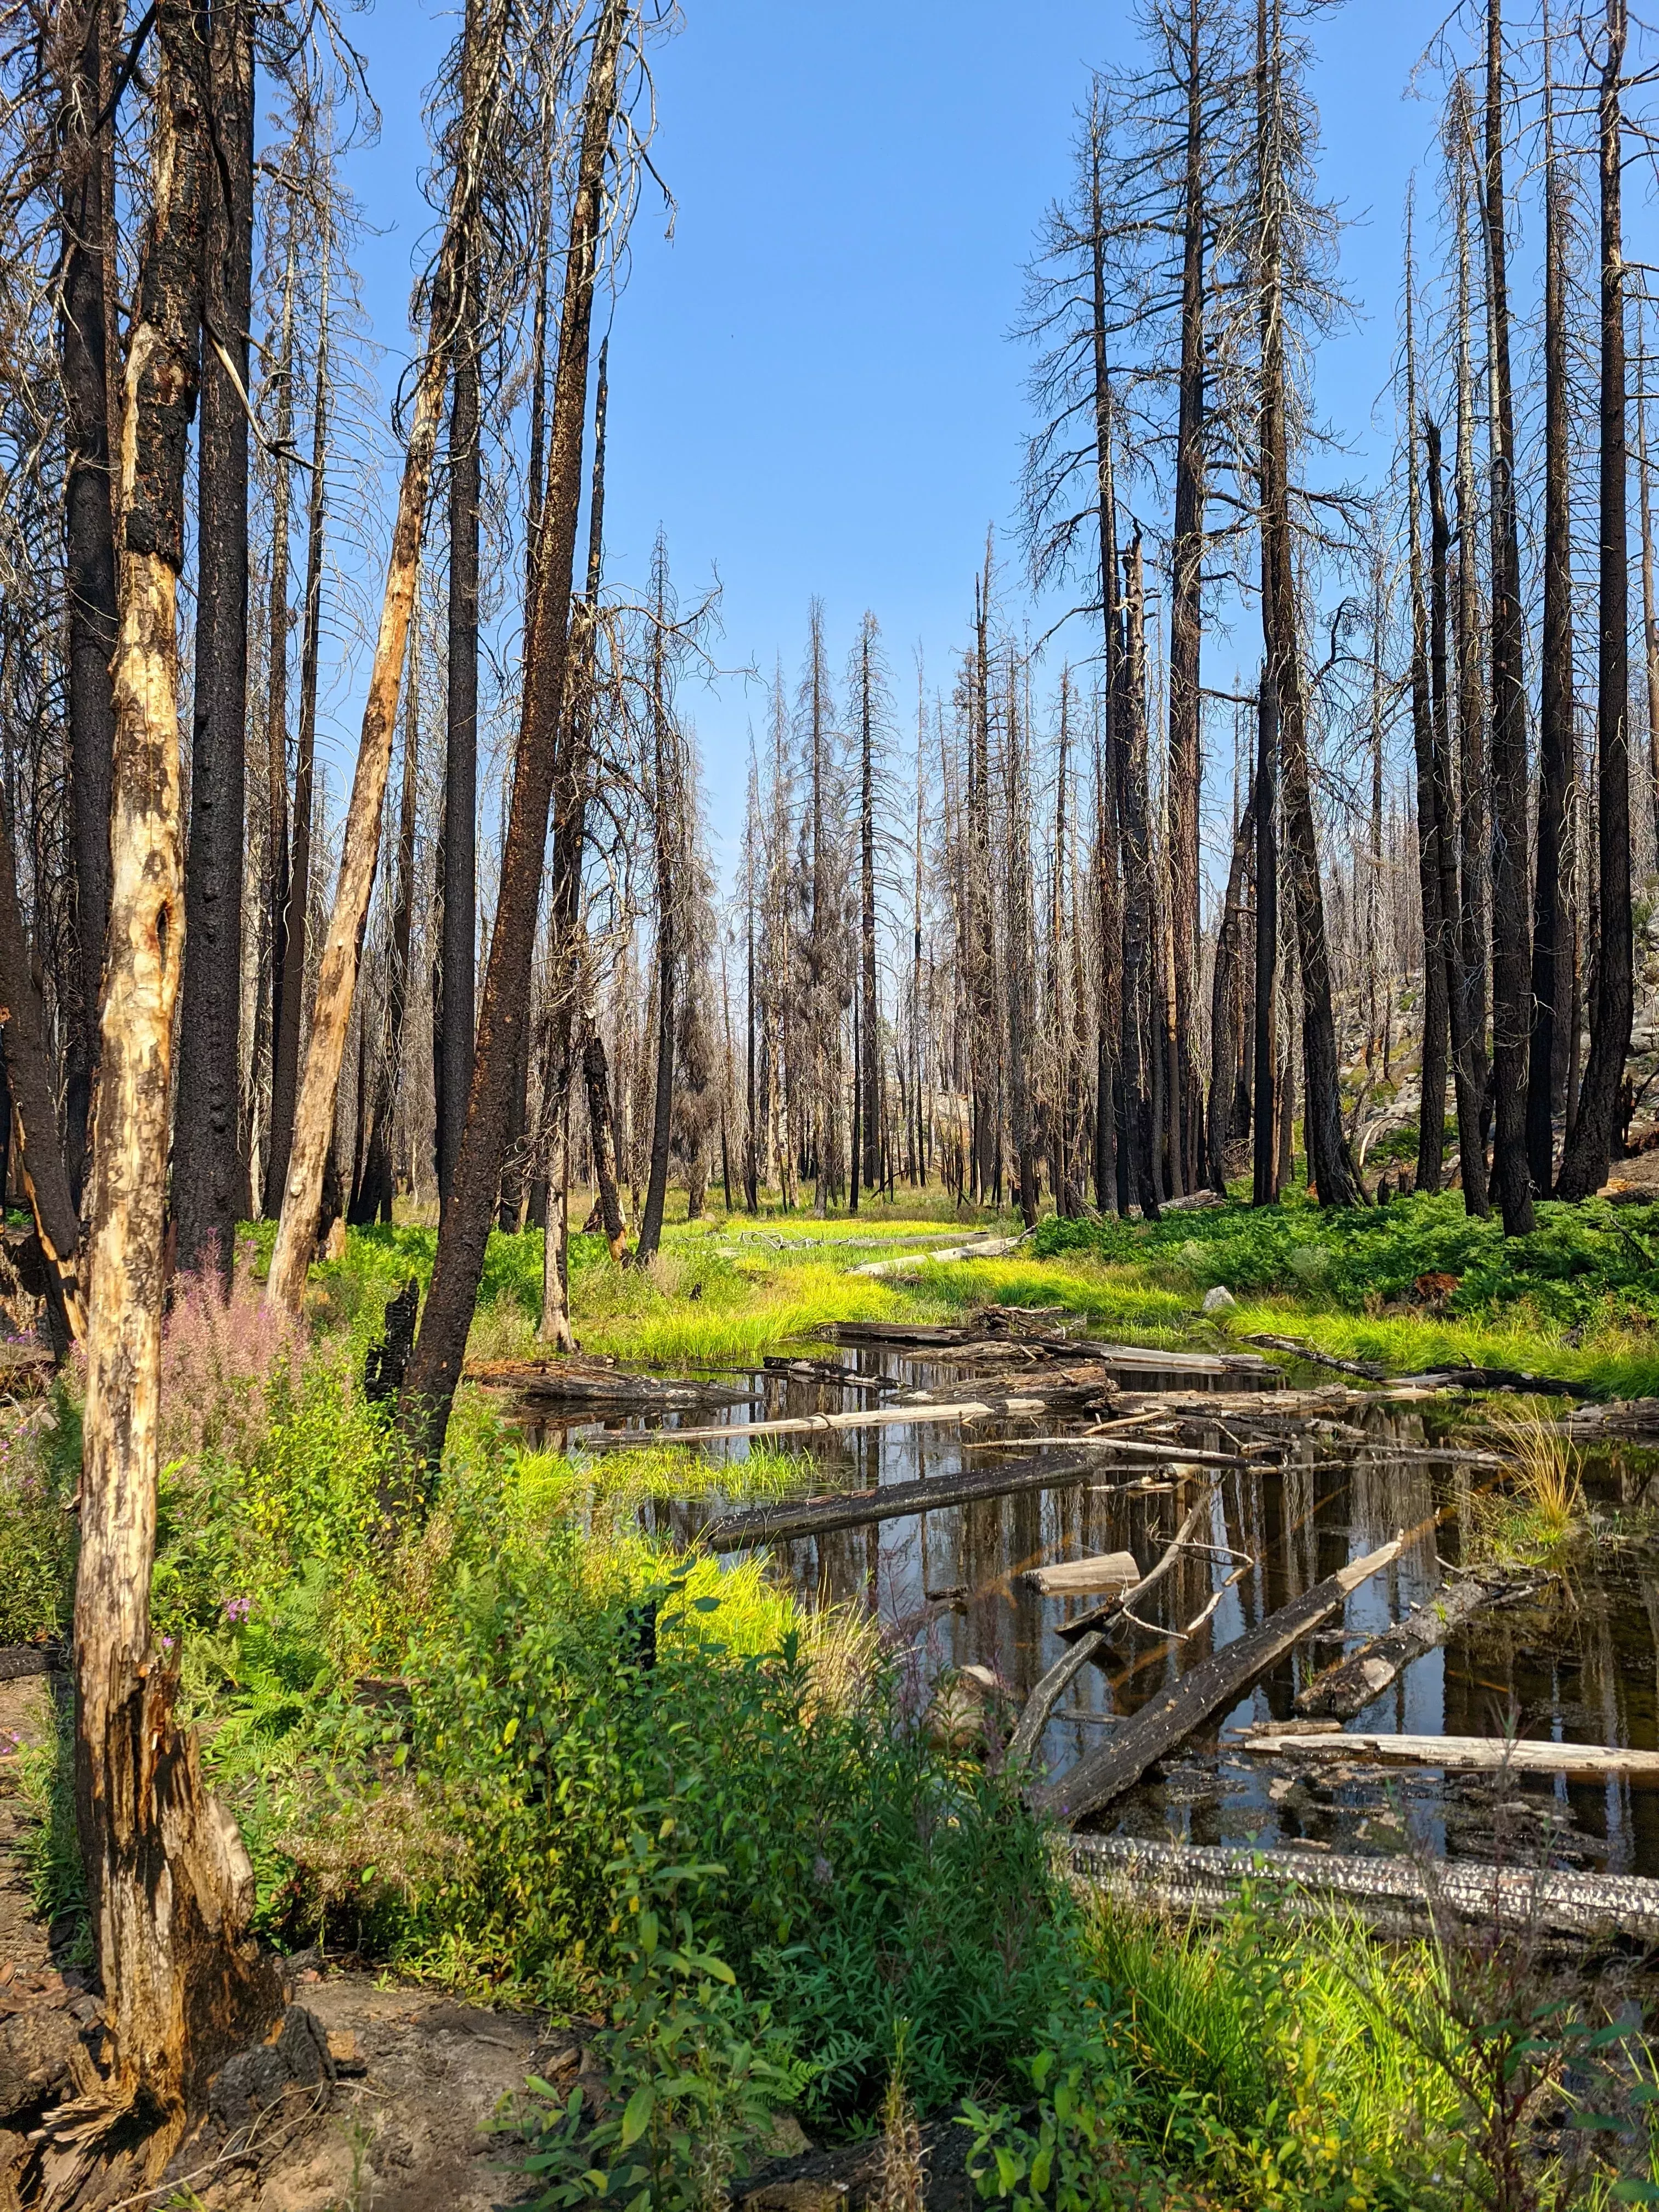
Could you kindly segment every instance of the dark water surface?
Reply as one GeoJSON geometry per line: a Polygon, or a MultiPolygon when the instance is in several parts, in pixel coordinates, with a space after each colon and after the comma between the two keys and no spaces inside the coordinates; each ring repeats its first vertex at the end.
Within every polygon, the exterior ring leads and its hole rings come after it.
{"type": "MultiPolygon", "coordinates": [[[[1120,1627],[1110,1650],[1070,1686],[1042,1745],[1049,1771],[1060,1772],[1155,1692],[1343,1565],[1407,1532],[1399,1559],[1350,1595],[1345,1614],[1297,1646],[1224,1714],[1171,1753],[1162,1771],[1110,1808],[1101,1825],[1119,1834],[1384,1852],[1416,1836],[1452,1856],[1537,1856],[1561,1865],[1659,1876],[1659,1791],[1627,1784],[1480,1779],[1330,1761],[1304,1764],[1228,1748],[1245,1724],[1295,1718],[1293,1698],[1310,1674],[1434,1595],[1470,1545],[1494,1472],[1458,1455],[1490,1449],[1448,1432],[1443,1403],[1425,1409],[1351,1407],[1285,1438],[1285,1462],[1218,1472],[1206,1552],[1190,1551],[1137,1610],[1148,1629],[1120,1627]],[[1242,1553],[1253,1562],[1194,1636],[1174,1636],[1234,1574],[1242,1553]]],[[[1101,1452],[1097,1473],[1054,1489],[985,1500],[775,1547],[777,1566],[808,1605],[848,1603],[873,1610],[890,1632],[921,1698],[939,1669],[975,1663],[993,1668],[1018,1705],[1066,1648],[1058,1625],[1099,1600],[1044,1598],[1023,1583],[1022,1571],[1097,1553],[1130,1550],[1145,1571],[1169,1543],[1193,1487],[1125,1491],[1148,1467],[1101,1452]]],[[[1584,1545],[1539,1600],[1480,1614],[1441,1650],[1425,1653],[1348,1726],[1356,1732],[1524,1736],[1659,1750],[1659,1515],[1653,1538],[1584,1545]]],[[[858,1489],[993,1468],[1019,1455],[1007,1445],[1075,1435],[1085,1420],[1049,1416],[961,1431],[929,1425],[787,1436],[775,1444],[811,1456],[811,1492],[858,1489]]],[[[1639,1531],[1659,1456],[1616,1447],[1584,1456],[1580,1473],[1597,1520],[1639,1531]]],[[[875,1407],[878,1393],[771,1373],[756,1378],[754,1407],[680,1418],[682,1426],[875,1407]]],[[[966,1376],[940,1356],[844,1354],[847,1369],[868,1382],[936,1388],[966,1376]]],[[[1255,1377],[1136,1370],[1117,1376],[1126,1390],[1253,1388],[1255,1377]]],[[[684,1539],[720,1508],[706,1500],[644,1509],[653,1524],[684,1539]]],[[[1183,1432],[1188,1446],[1231,1452],[1238,1440],[1217,1425],[1183,1432]]],[[[579,1445],[596,1434],[594,1424],[540,1431],[549,1441],[579,1445]]],[[[739,1437],[703,1447],[732,1461],[748,1449],[739,1437]]],[[[998,1387],[1013,1390],[1031,1370],[999,1367],[998,1387]]]]}

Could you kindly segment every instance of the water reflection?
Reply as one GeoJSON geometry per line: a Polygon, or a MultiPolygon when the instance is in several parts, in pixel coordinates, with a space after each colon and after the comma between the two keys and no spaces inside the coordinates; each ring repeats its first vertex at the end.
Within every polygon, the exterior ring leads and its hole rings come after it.
{"type": "MultiPolygon", "coordinates": [[[[1148,1630],[1121,1629],[1103,1663],[1085,1667],[1047,1730],[1042,1756],[1055,1772],[1100,1743],[1102,1733],[1176,1677],[1344,1565],[1406,1532],[1398,1559],[1351,1595],[1344,1615],[1300,1644],[1102,1822],[1119,1833],[1358,1851],[1398,1850],[1409,1832],[1449,1855],[1544,1856],[1560,1864],[1659,1875],[1659,1790],[1536,1778],[1492,1783],[1331,1761],[1301,1765],[1228,1747],[1247,1723],[1293,1719],[1295,1694],[1314,1671],[1434,1595],[1470,1548],[1473,1518],[1492,1476],[1436,1427],[1435,1409],[1346,1407],[1312,1430],[1286,1422],[1273,1464],[1265,1428],[1204,1419],[1181,1430],[1188,1446],[1252,1455],[1213,1477],[1207,1551],[1188,1551],[1138,1609],[1148,1630]],[[1219,1590],[1217,1611],[1187,1642],[1172,1635],[1219,1590]],[[1255,1563],[1229,1588],[1241,1553],[1255,1563]]],[[[1052,1489],[988,1499],[775,1547],[777,1566],[809,1604],[853,1603],[878,1613],[926,1674],[970,1662],[991,1667],[1020,1701],[1066,1648],[1060,1626],[1097,1599],[1043,1598],[1022,1581],[1025,1570],[1095,1553],[1131,1550],[1144,1570],[1157,1561],[1195,1492],[1168,1482],[1102,1452],[1097,1471],[1052,1489]]],[[[1357,1732],[1493,1735],[1509,1731],[1563,1741],[1659,1749],[1659,1546],[1600,1547],[1535,1601],[1478,1615],[1443,1649],[1424,1654],[1350,1724],[1357,1732]]],[[[805,1490],[850,1490],[991,1468],[1012,1455],[998,1445],[1073,1433],[1084,1423],[1049,1415],[961,1431],[936,1426],[823,1431],[776,1439],[806,1461],[805,1490]]],[[[757,1402],[731,1424],[873,1407],[875,1393],[776,1370],[753,1377],[757,1402]]],[[[1586,1493],[1602,1516],[1644,1505],[1651,1456],[1615,1449],[1585,1462],[1586,1493]]],[[[935,1388],[961,1376],[952,1363],[865,1351],[847,1360],[866,1383],[935,1388]]],[[[651,1523],[685,1540],[720,1505],[719,1499],[647,1506],[651,1523]]],[[[1119,1377],[1125,1390],[1194,1390],[1206,1377],[1133,1370],[1119,1377]]],[[[533,1431],[549,1443],[599,1443],[599,1424],[533,1431]]],[[[742,1435],[704,1447],[731,1462],[748,1449],[742,1435]]]]}

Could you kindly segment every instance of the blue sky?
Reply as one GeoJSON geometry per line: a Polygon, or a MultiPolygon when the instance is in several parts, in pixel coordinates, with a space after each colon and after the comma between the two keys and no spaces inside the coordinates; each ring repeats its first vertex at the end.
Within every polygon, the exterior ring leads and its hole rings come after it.
{"type": "MultiPolygon", "coordinates": [[[[987,525],[1012,521],[1026,416],[1024,348],[1007,335],[1019,311],[1021,275],[1044,204],[1065,188],[1073,112],[1091,66],[1129,57],[1133,30],[1125,11],[1072,0],[1030,0],[1015,10],[988,0],[686,0],[684,28],[654,54],[660,119],[654,156],[678,204],[672,241],[647,187],[613,329],[607,533],[611,574],[641,579],[659,522],[683,591],[696,590],[717,568],[724,587],[722,661],[770,672],[779,650],[793,689],[811,594],[823,596],[837,669],[866,605],[879,616],[902,700],[914,696],[913,648],[942,683],[965,633],[987,525]]],[[[1443,12],[1420,0],[1353,0],[1316,23],[1325,189],[1350,218],[1341,266],[1361,318],[1321,359],[1321,404],[1364,454],[1385,449],[1392,427],[1370,428],[1393,349],[1403,187],[1433,135],[1432,109],[1405,95],[1409,70],[1443,12]]],[[[379,235],[363,243],[364,289],[388,384],[407,352],[410,252],[428,216],[414,187],[424,156],[421,98],[455,26],[454,9],[419,0],[382,0],[353,23],[385,120],[380,143],[353,156],[350,178],[379,235]]],[[[735,678],[692,698],[716,836],[739,828],[747,731],[765,717],[760,689],[735,678]]],[[[1210,679],[1224,684],[1255,648],[1244,632],[1212,646],[1210,679]]]]}

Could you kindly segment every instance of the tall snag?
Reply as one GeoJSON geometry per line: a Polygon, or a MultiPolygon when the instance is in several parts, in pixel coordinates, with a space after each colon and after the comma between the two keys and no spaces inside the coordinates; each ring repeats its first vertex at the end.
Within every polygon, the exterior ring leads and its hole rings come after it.
{"type": "MultiPolygon", "coordinates": [[[[230,1818],[204,1790],[194,1740],[172,1720],[178,1676],[152,1644],[149,1600],[155,1540],[164,1217],[173,1025],[185,931],[178,724],[177,586],[183,559],[185,447],[197,388],[201,204],[211,151],[191,0],[159,0],[160,61],[151,148],[154,203],[128,358],[120,487],[124,566],[121,633],[116,659],[110,929],[91,1192],[90,1289],[76,1613],[77,1810],[94,1942],[112,2039],[109,2096],[145,2141],[137,2160],[154,2181],[214,2068],[232,2048],[261,2033],[282,2007],[278,1981],[244,1938],[253,1901],[253,1874],[230,1818]]],[[[53,2132],[65,2148],[83,2116],[88,2141],[99,2115],[71,2110],[53,2132]]]]}
{"type": "Polygon", "coordinates": [[[1446,918],[1441,897],[1441,845],[1443,831],[1438,805],[1430,677],[1428,614],[1425,588],[1420,490],[1417,471],[1418,445],[1416,325],[1410,216],[1408,212],[1404,293],[1405,362],[1405,453],[1411,631],[1410,691],[1416,784],[1417,840],[1424,949],[1423,1021],[1420,1060],[1421,1096],[1415,1186],[1419,1191],[1437,1192],[1443,1168],[1449,1031],[1446,918]]]}
{"type": "MultiPolygon", "coordinates": [[[[418,573],[425,505],[451,349],[464,308],[464,241],[477,214],[489,109],[499,88],[507,11],[498,0],[489,0],[468,44],[467,65],[485,88],[475,130],[458,154],[447,225],[431,289],[428,342],[419,370],[382,607],[343,840],[335,901],[319,967],[304,1078],[297,1103],[267,1296],[296,1312],[319,1231],[324,1178],[379,847],[384,798],[396,725],[400,683],[418,573]]],[[[529,995],[526,973],[520,998],[529,995]]]]}
{"type": "Polygon", "coordinates": [[[93,131],[105,112],[112,82],[110,0],[82,0],[82,37],[71,48],[66,70],[62,129],[63,305],[59,329],[67,441],[64,494],[69,728],[79,968],[65,1052],[64,1150],[71,1200],[78,1211],[86,1165],[94,1048],[108,905],[110,783],[114,721],[111,669],[118,623],[111,471],[106,273],[112,231],[113,128],[93,131]]]}
{"type": "Polygon", "coordinates": [[[1581,1199],[1600,1188],[1622,1141],[1621,1092],[1633,1018],[1628,718],[1628,552],[1626,346],[1621,207],[1621,82],[1628,24],[1626,0],[1607,0],[1604,52],[1599,95],[1599,144],[1601,301],[1598,655],[1597,726],[1599,747],[1597,874],[1600,934],[1589,1057],[1557,1188],[1561,1198],[1581,1199]]]}
{"type": "Polygon", "coordinates": [[[1290,186],[1285,170],[1285,61],[1280,0],[1258,0],[1256,288],[1261,348],[1258,425],[1263,625],[1268,667],[1278,703],[1287,864],[1300,957],[1303,1000],[1304,1121],[1310,1178],[1323,1206],[1351,1206],[1363,1201],[1342,1126],[1332,983],[1312,796],[1305,698],[1298,642],[1297,586],[1293,558],[1287,415],[1285,238],[1290,186]]]}
{"type": "Polygon", "coordinates": [[[1569,406],[1565,268],[1566,207],[1556,146],[1547,49],[1544,187],[1546,231],[1544,319],[1545,416],[1544,547],[1536,842],[1531,979],[1531,1019],[1525,1127],[1528,1164],[1533,1184],[1543,1194],[1553,1189],[1554,1170],[1553,1118],[1556,1009],[1562,953],[1571,949],[1560,873],[1573,742],[1572,556],[1570,504],[1569,406]]]}
{"type": "Polygon", "coordinates": [[[236,1224],[248,1210],[240,1078],[241,944],[247,672],[249,439],[247,410],[253,221],[254,0],[214,0],[206,19],[213,158],[204,173],[203,363],[198,489],[198,546],[191,798],[186,872],[187,933],[179,1047],[180,1092],[190,1106],[175,1127],[172,1188],[181,1267],[212,1266],[228,1282],[236,1224]]]}
{"type": "Polygon", "coordinates": [[[583,107],[580,149],[570,214],[549,441],[547,485],[538,540],[538,580],[525,654],[524,697],[496,913],[481,1004],[467,1121],[441,1219],[434,1273],[406,1387],[406,1400],[439,1446],[459,1375],[492,1217],[521,1025],[527,1019],[537,912],[563,709],[595,276],[604,230],[606,172],[618,107],[618,62],[630,0],[604,0],[594,29],[583,107]]]}
{"type": "Polygon", "coordinates": [[[1527,1150],[1526,1109],[1528,1038],[1532,1020],[1528,862],[1527,736],[1524,686],[1524,619],[1522,604],[1510,361],[1504,156],[1504,65],[1500,0],[1488,0],[1484,185],[1481,198],[1491,326],[1492,503],[1492,883],[1493,959],[1492,1030],[1495,1116],[1492,1176],[1507,1235],[1530,1233],[1534,1212],[1527,1150]]]}

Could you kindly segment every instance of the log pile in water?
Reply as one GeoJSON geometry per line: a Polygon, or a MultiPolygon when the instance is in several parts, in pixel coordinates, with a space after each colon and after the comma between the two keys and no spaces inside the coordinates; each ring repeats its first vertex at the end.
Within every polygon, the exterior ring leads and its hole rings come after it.
{"type": "Polygon", "coordinates": [[[1083,1835],[1069,1839],[1069,1861],[1075,1878],[1109,1896],[1156,1905],[1179,1917],[1216,1917],[1235,1904],[1247,1882],[1257,1904],[1288,1918],[1321,1918],[1334,1910],[1352,1914],[1382,1936],[1403,1940],[1463,1930],[1530,1935],[1547,1948],[1569,1948],[1575,1954],[1596,1943],[1623,1940],[1649,1946],[1659,1944],[1659,1881],[1638,1877],[1551,1871],[1456,1861],[1423,1863],[1413,1858],[1155,1843],[1083,1835]]]}
{"type": "Polygon", "coordinates": [[[1074,1820],[1093,1812],[1134,1786],[1146,1771],[1217,1712],[1235,1702],[1255,1679],[1301,1639],[1342,1607],[1351,1592],[1398,1557],[1402,1544],[1398,1538],[1320,1582],[1268,1617],[1258,1627],[1213,1653],[1121,1722],[1102,1748],[1087,1754],[1064,1775],[1027,1793],[1036,1809],[1074,1820]]]}

